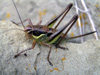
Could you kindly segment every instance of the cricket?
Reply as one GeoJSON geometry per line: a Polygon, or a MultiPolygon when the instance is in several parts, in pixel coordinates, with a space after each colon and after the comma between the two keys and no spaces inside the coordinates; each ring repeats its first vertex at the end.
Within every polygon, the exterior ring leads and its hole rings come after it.
{"type": "MultiPolygon", "coordinates": [[[[68,49],[59,45],[64,41],[62,40],[66,40],[65,39],[69,40],[81,37],[95,33],[96,31],[91,32],[84,34],[76,36],[70,37],[66,38],[68,37],[66,37],[69,31],[73,26],[76,22],[78,18],[78,14],[75,14],[68,23],[62,26],[62,28],[58,29],[57,28],[60,24],[68,12],[72,7],[73,5],[72,3],[68,4],[64,10],[57,16],[49,21],[44,25],[41,25],[41,21],[42,22],[41,20],[38,24],[34,25],[32,23],[31,19],[27,19],[23,21],[22,20],[18,10],[14,1],[15,0],[12,0],[13,3],[15,8],[20,20],[20,22],[22,25],[24,30],[23,30],[28,37],[33,40],[32,47],[24,50],[16,54],[14,57],[15,58],[19,57],[19,56],[27,51],[34,49],[35,45],[37,44],[46,46],[50,48],[48,53],[47,60],[52,67],[53,65],[49,58],[50,56],[52,46],[55,46],[56,48],[60,48],[64,50],[64,49],[68,49]],[[57,23],[55,27],[53,27],[56,22],[59,18],[60,19],[58,23],[57,23]],[[26,26],[24,24],[25,21],[28,21],[29,24],[26,26]],[[65,34],[64,32],[65,30],[65,34]]],[[[17,25],[20,23],[12,22],[17,25]]]]}

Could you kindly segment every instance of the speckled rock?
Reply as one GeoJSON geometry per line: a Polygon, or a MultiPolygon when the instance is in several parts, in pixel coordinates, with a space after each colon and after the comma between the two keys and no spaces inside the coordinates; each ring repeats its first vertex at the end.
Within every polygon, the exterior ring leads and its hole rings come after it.
{"type": "Polygon", "coordinates": [[[47,56],[49,49],[48,47],[42,46],[39,48],[37,44],[34,49],[34,50],[27,51],[27,56],[24,56],[23,54],[17,58],[13,58],[15,54],[23,50],[24,49],[31,47],[32,41],[33,40],[30,40],[26,39],[25,34],[23,31],[17,30],[20,29],[24,29],[20,26],[17,26],[8,21],[0,21],[0,75],[99,75],[100,73],[100,40],[96,41],[97,40],[92,40],[85,42],[81,44],[69,43],[63,43],[62,45],[68,48],[70,50],[64,50],[58,49],[56,50],[53,46],[52,51],[50,57],[51,62],[52,60],[53,66],[50,66],[48,62],[47,61],[47,56]]]}

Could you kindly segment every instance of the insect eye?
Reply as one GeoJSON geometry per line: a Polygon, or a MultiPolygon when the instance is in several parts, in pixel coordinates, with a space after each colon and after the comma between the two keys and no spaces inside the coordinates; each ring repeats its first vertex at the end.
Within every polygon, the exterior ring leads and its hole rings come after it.
{"type": "Polygon", "coordinates": [[[42,34],[41,31],[36,30],[32,32],[33,35],[38,36],[42,34]]]}
{"type": "Polygon", "coordinates": [[[41,34],[45,34],[46,32],[39,30],[35,30],[31,32],[33,33],[32,34],[36,36],[40,36],[41,34]]]}
{"type": "Polygon", "coordinates": [[[29,30],[28,32],[27,30],[28,34],[32,34],[32,31],[29,30]]]}

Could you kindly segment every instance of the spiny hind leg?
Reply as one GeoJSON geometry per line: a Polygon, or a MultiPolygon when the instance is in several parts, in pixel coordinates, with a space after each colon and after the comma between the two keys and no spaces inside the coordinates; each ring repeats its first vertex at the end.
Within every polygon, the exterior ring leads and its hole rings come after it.
{"type": "Polygon", "coordinates": [[[50,27],[54,26],[51,24],[53,24],[62,16],[63,16],[61,20],[60,18],[59,24],[58,22],[55,28],[56,29],[65,16],[71,8],[71,7],[74,5],[70,3],[59,15],[49,21],[44,25],[46,25],[50,27]]]}
{"type": "Polygon", "coordinates": [[[63,40],[64,39],[65,39],[69,31],[76,22],[78,18],[78,17],[77,13],[76,15],[74,15],[70,21],[65,25],[66,26],[62,28],[60,32],[66,29],[67,28],[68,28],[65,33],[61,36],[56,45],[58,46],[63,40]]]}

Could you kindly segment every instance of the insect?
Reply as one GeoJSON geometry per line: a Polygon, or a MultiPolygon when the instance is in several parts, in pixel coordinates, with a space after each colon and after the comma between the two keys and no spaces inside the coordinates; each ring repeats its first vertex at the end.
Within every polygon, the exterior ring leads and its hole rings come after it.
{"type": "MultiPolygon", "coordinates": [[[[65,11],[63,11],[57,16],[53,19],[52,19],[49,21],[44,25],[39,25],[41,24],[41,20],[37,25],[33,25],[31,21],[31,19],[28,19],[24,20],[29,22],[29,25],[25,26],[24,25],[19,13],[17,8],[13,0],[12,1],[13,3],[18,15],[22,25],[24,29],[25,34],[33,40],[32,47],[24,50],[18,53],[14,56],[16,58],[22,54],[23,53],[29,50],[34,49],[34,48],[36,44],[37,43],[41,45],[42,45],[46,46],[50,48],[49,51],[47,58],[48,61],[51,66],[53,66],[52,62],[49,60],[50,55],[52,46],[53,45],[57,48],[66,49],[65,47],[61,47],[59,44],[64,40],[65,40],[67,35],[69,31],[75,23],[77,21],[78,17],[78,16],[76,13],[69,22],[61,28],[59,29],[57,29],[57,28],[68,12],[72,7],[73,5],[72,3],[68,4],[68,6],[63,10],[65,11]],[[59,21],[54,28],[52,28],[55,23],[60,17],[60,19],[59,21]],[[66,29],[67,29],[65,33],[62,32],[66,29]]],[[[72,39],[84,36],[95,33],[97,31],[95,31],[81,35],[67,38],[68,39],[72,39]]],[[[12,22],[16,24],[18,23],[12,22]]]]}

